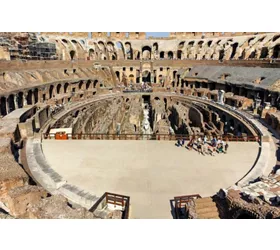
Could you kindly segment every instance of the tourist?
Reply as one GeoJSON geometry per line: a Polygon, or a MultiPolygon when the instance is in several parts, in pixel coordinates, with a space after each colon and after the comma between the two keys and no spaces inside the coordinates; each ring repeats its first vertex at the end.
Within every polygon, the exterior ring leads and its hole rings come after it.
{"type": "Polygon", "coordinates": [[[203,141],[205,145],[207,142],[207,136],[205,135],[203,141]]]}
{"type": "Polygon", "coordinates": [[[201,138],[199,137],[197,141],[197,150],[199,154],[202,153],[201,146],[201,138]],[[200,139],[200,140],[199,141],[199,139],[200,139]]]}
{"type": "Polygon", "coordinates": [[[224,154],[225,153],[226,155],[227,151],[227,150],[229,146],[228,142],[226,141],[224,154]]]}
{"type": "Polygon", "coordinates": [[[223,153],[223,146],[221,142],[219,145],[218,143],[217,149],[218,154],[219,153],[223,153]]]}

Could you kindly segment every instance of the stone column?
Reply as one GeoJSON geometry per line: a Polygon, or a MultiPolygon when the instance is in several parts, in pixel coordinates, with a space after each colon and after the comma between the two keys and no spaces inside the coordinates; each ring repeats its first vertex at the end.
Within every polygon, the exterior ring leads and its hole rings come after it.
{"type": "Polygon", "coordinates": [[[24,94],[23,97],[23,106],[26,106],[27,104],[27,94],[24,94]]]}
{"type": "Polygon", "coordinates": [[[9,104],[8,101],[8,97],[6,100],[6,113],[9,114],[10,112],[9,104]]]}
{"type": "Polygon", "coordinates": [[[222,104],[223,106],[224,102],[224,95],[225,91],[223,90],[219,90],[218,93],[218,103],[222,104]]]}
{"type": "Polygon", "coordinates": [[[18,96],[16,95],[14,95],[14,103],[15,109],[18,109],[18,96]]]}

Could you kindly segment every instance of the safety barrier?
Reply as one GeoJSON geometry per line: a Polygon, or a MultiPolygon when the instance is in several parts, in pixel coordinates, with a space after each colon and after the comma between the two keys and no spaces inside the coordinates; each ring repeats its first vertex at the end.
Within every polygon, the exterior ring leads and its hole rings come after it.
{"type": "MultiPolygon", "coordinates": [[[[91,133],[86,133],[74,134],[60,133],[59,136],[55,133],[44,133],[43,136],[44,139],[61,139],[84,140],[167,140],[171,141],[184,140],[188,141],[191,139],[196,139],[201,136],[196,135],[196,136],[185,135],[179,134],[175,135],[169,134],[113,134],[91,133]]],[[[260,136],[243,136],[225,135],[217,136],[216,138],[224,141],[247,142],[259,142],[261,138],[260,136]]],[[[211,140],[214,136],[211,136],[207,141],[211,140]]]]}
{"type": "Polygon", "coordinates": [[[122,215],[122,219],[128,219],[129,217],[129,216],[130,196],[121,195],[107,192],[105,192],[100,198],[89,210],[91,212],[93,212],[104,203],[104,205],[108,205],[109,204],[114,205],[114,207],[119,206],[121,206],[123,214],[122,215]]]}

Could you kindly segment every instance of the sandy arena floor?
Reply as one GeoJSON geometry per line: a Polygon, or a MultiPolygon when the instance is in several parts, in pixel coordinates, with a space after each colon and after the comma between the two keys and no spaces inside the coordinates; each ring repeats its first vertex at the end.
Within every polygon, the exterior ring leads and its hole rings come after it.
{"type": "Polygon", "coordinates": [[[228,154],[221,154],[214,156],[201,156],[195,150],[191,151],[181,147],[176,147],[174,141],[120,141],[70,140],[66,141],[44,140],[42,145],[44,154],[54,170],[70,183],[99,196],[106,191],[131,196],[131,218],[172,218],[170,203],[174,196],[193,194],[197,193],[203,196],[208,196],[213,194],[221,188],[225,188],[233,184],[245,175],[255,162],[258,151],[258,144],[251,142],[233,142],[229,144],[228,154]]]}

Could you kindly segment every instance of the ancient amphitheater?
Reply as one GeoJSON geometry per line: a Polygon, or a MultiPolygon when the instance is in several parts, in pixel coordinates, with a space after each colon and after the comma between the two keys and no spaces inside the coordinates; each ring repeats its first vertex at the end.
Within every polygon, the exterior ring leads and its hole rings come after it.
{"type": "Polygon", "coordinates": [[[145,218],[213,218],[217,219],[234,218],[280,218],[280,173],[278,160],[280,156],[278,148],[280,132],[280,33],[224,32],[174,32],[163,38],[146,37],[144,32],[41,33],[0,33],[0,218],[82,218],[91,219],[106,218],[110,219],[145,218]],[[187,144],[200,137],[207,137],[206,146],[215,138],[227,142],[229,146],[227,154],[199,154],[196,146],[191,151],[187,144]]]}

